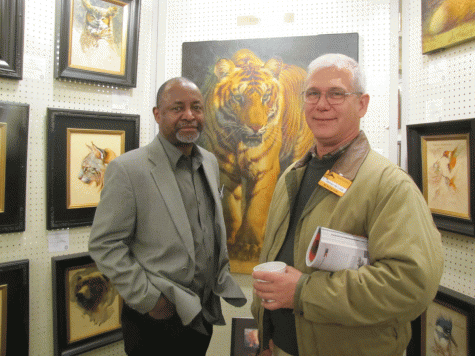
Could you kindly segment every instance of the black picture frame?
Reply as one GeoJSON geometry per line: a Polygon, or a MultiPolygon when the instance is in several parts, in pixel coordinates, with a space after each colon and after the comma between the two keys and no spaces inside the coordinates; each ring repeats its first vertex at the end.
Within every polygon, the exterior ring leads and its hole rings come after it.
{"type": "Polygon", "coordinates": [[[24,0],[0,0],[0,7],[2,10],[0,14],[0,77],[3,77],[13,79],[22,79],[23,72],[24,26],[24,22],[25,4],[24,0]]]}
{"type": "Polygon", "coordinates": [[[6,285],[7,293],[6,307],[7,323],[5,331],[3,324],[0,329],[6,332],[5,342],[6,341],[5,347],[6,355],[28,356],[29,352],[29,261],[25,259],[11,262],[0,263],[0,286],[6,285]]]}
{"type": "Polygon", "coordinates": [[[67,292],[68,274],[71,269],[86,267],[90,266],[91,264],[96,265],[88,253],[79,253],[75,254],[52,257],[53,314],[54,342],[54,356],[73,356],[122,340],[123,336],[122,327],[117,329],[101,333],[72,342],[68,340],[68,318],[69,316],[67,302],[67,292]]]}
{"type": "Polygon", "coordinates": [[[71,110],[48,108],[47,113],[48,136],[47,149],[47,230],[71,227],[87,226],[92,224],[96,208],[92,207],[69,209],[67,207],[67,139],[68,129],[75,129],[115,131],[121,131],[125,132],[124,152],[134,149],[139,147],[140,121],[139,115],[71,110]]]}
{"type": "MultiPolygon", "coordinates": [[[[460,349],[458,355],[472,355],[475,349],[475,298],[470,297],[440,285],[437,294],[433,302],[423,314],[411,323],[412,329],[412,339],[406,352],[407,356],[415,356],[433,354],[428,352],[434,347],[437,347],[435,341],[436,335],[434,323],[433,321],[440,317],[444,318],[446,330],[450,330],[457,347],[466,348],[466,352],[460,349]],[[463,321],[463,326],[458,322],[456,326],[456,320],[450,319],[452,317],[460,316],[463,321]],[[467,337],[460,338],[464,333],[467,337]]],[[[454,344],[452,342],[448,342],[453,348],[454,344]]]]}
{"type": "MultiPolygon", "coordinates": [[[[407,130],[408,172],[412,177],[426,198],[431,209],[433,218],[436,225],[439,229],[458,233],[470,236],[475,236],[475,206],[474,202],[475,182],[475,146],[474,142],[475,124],[475,119],[466,119],[442,122],[408,125],[407,130]],[[426,158],[426,165],[424,165],[424,159],[428,156],[424,152],[424,146],[431,140],[449,141],[451,137],[459,137],[463,137],[467,144],[464,148],[465,156],[463,162],[466,162],[464,168],[469,173],[466,177],[465,188],[466,193],[461,201],[465,201],[467,205],[466,209],[467,213],[465,216],[458,216],[455,214],[447,214],[442,210],[432,209],[427,197],[428,185],[423,173],[426,170],[430,169],[429,159],[426,158]]],[[[441,181],[445,181],[449,186],[452,182],[446,175],[442,175],[441,181]]],[[[447,153],[447,157],[454,157],[461,162],[460,158],[451,153],[447,153]]],[[[442,167],[446,167],[446,164],[438,163],[442,167]]]]}
{"type": "Polygon", "coordinates": [[[108,84],[123,87],[136,87],[137,74],[140,13],[140,0],[121,0],[120,2],[111,0],[89,0],[91,5],[105,9],[109,7],[116,7],[117,12],[123,19],[122,25],[126,25],[126,30],[118,34],[114,32],[112,38],[117,38],[120,43],[115,49],[114,56],[117,55],[120,64],[113,64],[105,61],[101,64],[103,68],[98,67],[94,68],[91,63],[102,63],[96,58],[81,62],[81,58],[86,58],[94,48],[98,48],[97,35],[90,36],[93,42],[79,38],[81,43],[85,43],[86,52],[82,52],[76,58],[73,45],[77,42],[73,34],[75,21],[85,21],[84,14],[76,14],[80,17],[72,17],[75,2],[84,9],[81,0],[56,0],[57,16],[56,21],[58,49],[55,53],[55,77],[90,82],[108,84]],[[129,20],[123,18],[126,13],[129,20]]]}
{"type": "MultiPolygon", "coordinates": [[[[27,168],[27,158],[28,136],[29,105],[20,103],[0,102],[0,126],[6,125],[6,155],[5,166],[0,168],[5,169],[4,186],[4,192],[0,192],[0,195],[4,195],[3,209],[0,209],[0,233],[9,233],[25,231],[26,178],[27,168]]],[[[0,158],[0,163],[4,160],[0,158]]]]}
{"type": "Polygon", "coordinates": [[[231,350],[230,356],[254,356],[259,348],[259,341],[257,331],[258,330],[256,322],[254,318],[232,318],[231,350]]]}

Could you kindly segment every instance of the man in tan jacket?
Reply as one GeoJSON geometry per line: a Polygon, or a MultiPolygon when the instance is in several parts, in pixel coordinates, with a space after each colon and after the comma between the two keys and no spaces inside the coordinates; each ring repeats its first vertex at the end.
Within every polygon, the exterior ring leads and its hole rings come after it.
{"type": "Polygon", "coordinates": [[[370,97],[365,91],[364,76],[357,62],[343,55],[327,54],[316,59],[310,64],[303,94],[306,120],[315,137],[316,144],[307,155],[288,168],[280,178],[275,190],[269,212],[264,243],[260,258],[261,262],[277,260],[286,262],[288,266],[285,274],[254,272],[253,277],[267,282],[256,281],[252,310],[259,326],[262,350],[261,355],[270,355],[272,347],[275,355],[371,355],[378,356],[403,354],[411,337],[410,322],[422,313],[436,294],[443,269],[443,255],[440,235],[433,222],[431,214],[419,189],[405,172],[371,149],[365,135],[359,128],[360,120],[366,113],[370,97]],[[307,267],[305,261],[307,248],[318,225],[367,238],[371,264],[358,269],[330,272],[307,267]]]}

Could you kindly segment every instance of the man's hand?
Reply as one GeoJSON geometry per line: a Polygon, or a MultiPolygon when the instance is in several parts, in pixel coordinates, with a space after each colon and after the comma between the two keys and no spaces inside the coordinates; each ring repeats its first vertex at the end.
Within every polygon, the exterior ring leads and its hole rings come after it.
{"type": "Polygon", "coordinates": [[[253,284],[256,295],[262,299],[264,308],[271,310],[274,310],[282,308],[294,309],[294,296],[297,284],[302,272],[288,265],[285,273],[278,273],[258,271],[252,273],[252,277],[256,280],[253,284]],[[257,280],[264,280],[265,282],[261,282],[257,280]]]}
{"type": "Polygon", "coordinates": [[[175,306],[162,294],[154,308],[148,313],[152,318],[157,319],[168,319],[172,317],[174,315],[175,311],[175,306]]]}
{"type": "Polygon", "coordinates": [[[269,347],[270,348],[263,350],[256,354],[256,356],[273,356],[273,353],[274,345],[272,340],[271,339],[269,343],[269,347]]]}

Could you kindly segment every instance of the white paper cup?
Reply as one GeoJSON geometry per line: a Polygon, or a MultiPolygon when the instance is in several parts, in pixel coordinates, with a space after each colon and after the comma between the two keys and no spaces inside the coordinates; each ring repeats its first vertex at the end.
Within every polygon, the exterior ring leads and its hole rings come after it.
{"type": "MultiPolygon", "coordinates": [[[[277,261],[273,261],[269,262],[266,262],[258,265],[253,268],[253,271],[261,271],[277,273],[285,273],[286,269],[287,266],[285,262],[277,261]]],[[[257,279],[258,281],[263,282],[268,282],[268,281],[257,279]]],[[[273,302],[273,300],[265,300],[265,302],[273,302]]]]}
{"type": "Polygon", "coordinates": [[[286,269],[286,265],[287,266],[285,262],[277,261],[272,261],[270,262],[266,262],[258,265],[253,268],[253,271],[263,271],[267,272],[284,273],[286,269]]]}

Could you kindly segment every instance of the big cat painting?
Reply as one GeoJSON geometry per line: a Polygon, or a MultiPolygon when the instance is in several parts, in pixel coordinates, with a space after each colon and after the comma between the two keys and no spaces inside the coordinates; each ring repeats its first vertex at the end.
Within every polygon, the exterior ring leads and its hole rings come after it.
{"type": "Polygon", "coordinates": [[[205,126],[199,144],[216,155],[220,169],[220,190],[226,227],[227,244],[232,272],[251,273],[258,260],[264,237],[267,218],[272,195],[279,176],[289,165],[302,157],[314,145],[314,138],[305,121],[300,93],[303,89],[308,64],[318,56],[327,53],[342,53],[358,60],[358,33],[243,40],[188,42],[183,44],[182,76],[194,81],[202,91],[205,103],[205,126]]]}

